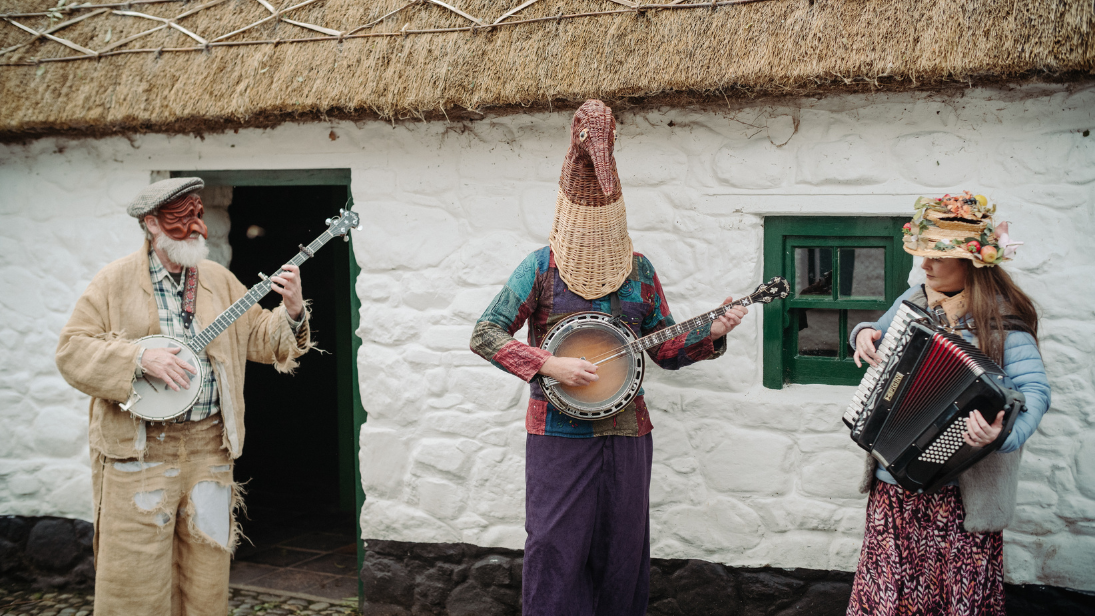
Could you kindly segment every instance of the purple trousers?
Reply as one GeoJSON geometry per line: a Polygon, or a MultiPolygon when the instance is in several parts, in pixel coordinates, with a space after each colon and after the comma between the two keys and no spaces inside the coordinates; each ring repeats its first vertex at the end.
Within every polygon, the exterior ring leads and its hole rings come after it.
{"type": "Polygon", "coordinates": [[[652,458],[652,436],[633,437],[613,436],[570,438],[528,434],[526,442],[526,539],[523,570],[523,615],[528,616],[644,616],[649,592],[649,492],[652,458]]]}

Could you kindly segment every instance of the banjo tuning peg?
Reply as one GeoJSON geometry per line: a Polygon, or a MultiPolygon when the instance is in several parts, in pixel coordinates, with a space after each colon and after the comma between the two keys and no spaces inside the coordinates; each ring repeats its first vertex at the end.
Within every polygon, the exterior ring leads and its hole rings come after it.
{"type": "Polygon", "coordinates": [[[325,224],[329,226],[330,226],[332,222],[332,218],[328,218],[325,220],[325,224]]]}

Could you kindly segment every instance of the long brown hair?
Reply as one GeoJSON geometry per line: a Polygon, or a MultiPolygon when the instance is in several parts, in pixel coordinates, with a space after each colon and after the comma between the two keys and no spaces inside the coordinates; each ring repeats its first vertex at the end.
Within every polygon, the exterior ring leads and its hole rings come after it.
{"type": "Polygon", "coordinates": [[[1038,316],[1034,302],[1015,283],[1007,272],[1000,266],[976,268],[971,261],[967,261],[967,287],[970,291],[970,310],[981,351],[998,363],[1003,363],[1004,345],[1008,330],[1024,330],[1033,335],[1037,344],[1038,316]]]}

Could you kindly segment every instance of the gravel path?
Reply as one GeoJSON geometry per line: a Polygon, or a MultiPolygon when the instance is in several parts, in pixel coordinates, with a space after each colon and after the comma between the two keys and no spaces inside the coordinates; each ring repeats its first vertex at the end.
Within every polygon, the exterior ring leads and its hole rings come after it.
{"type": "MultiPolygon", "coordinates": [[[[228,616],[263,615],[356,616],[360,614],[351,602],[336,603],[318,602],[289,596],[259,593],[251,591],[231,589],[228,616]]],[[[91,616],[93,603],[92,592],[47,592],[0,588],[0,615],[71,616],[91,616]]]]}

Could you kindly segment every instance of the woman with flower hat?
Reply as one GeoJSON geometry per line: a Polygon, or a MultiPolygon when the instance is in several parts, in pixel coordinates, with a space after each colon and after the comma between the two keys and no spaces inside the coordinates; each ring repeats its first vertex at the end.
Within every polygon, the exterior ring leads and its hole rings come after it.
{"type": "MultiPolygon", "coordinates": [[[[859,324],[849,336],[857,366],[863,360],[875,366],[879,360],[876,350],[903,300],[945,314],[949,324],[1001,366],[1026,398],[1026,405],[1002,447],[932,495],[909,492],[898,486],[892,476],[869,456],[860,490],[869,494],[865,535],[847,614],[879,616],[930,615],[967,616],[1004,616],[1002,529],[1011,521],[1015,504],[1021,446],[1032,435],[1050,404],[1050,391],[1037,342],[1038,317],[1032,301],[999,265],[1010,259],[1019,243],[1010,241],[1007,223],[993,224],[994,209],[983,196],[966,194],[916,200],[914,220],[904,226],[904,250],[923,259],[927,282],[904,293],[878,322],[859,324]]],[[[971,412],[962,438],[975,448],[993,443],[1002,431],[1003,413],[987,418],[971,412]]]]}

